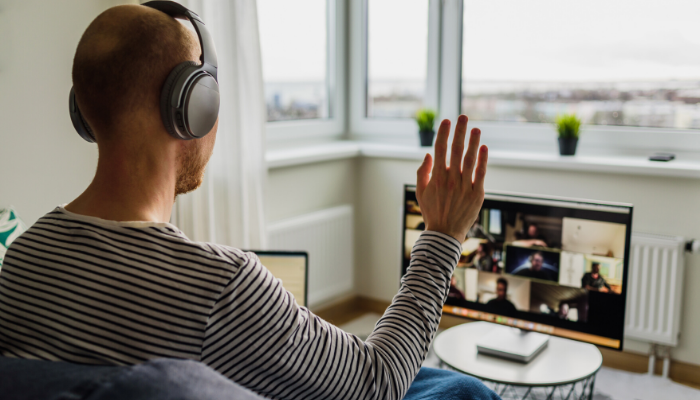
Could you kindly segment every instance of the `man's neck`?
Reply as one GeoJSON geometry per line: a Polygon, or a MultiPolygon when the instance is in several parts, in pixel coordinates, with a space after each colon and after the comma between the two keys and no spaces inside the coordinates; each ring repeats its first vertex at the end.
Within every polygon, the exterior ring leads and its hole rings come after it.
{"type": "Polygon", "coordinates": [[[127,152],[113,152],[109,154],[100,154],[96,175],[88,188],[77,198],[66,206],[66,210],[78,214],[116,221],[138,221],[165,222],[169,221],[173,206],[176,180],[176,171],[168,167],[176,164],[166,159],[169,153],[151,154],[146,149],[135,157],[129,157],[127,152]]]}

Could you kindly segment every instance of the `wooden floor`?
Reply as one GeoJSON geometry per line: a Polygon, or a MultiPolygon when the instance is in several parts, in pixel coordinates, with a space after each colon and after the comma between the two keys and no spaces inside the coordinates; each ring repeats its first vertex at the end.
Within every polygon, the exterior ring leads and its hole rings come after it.
{"type": "MultiPolygon", "coordinates": [[[[344,324],[358,318],[367,313],[383,314],[389,304],[388,302],[376,300],[358,296],[351,296],[324,308],[313,311],[320,317],[336,326],[344,324]]],[[[603,356],[603,366],[631,372],[642,373],[647,372],[649,356],[627,352],[620,352],[604,348],[599,348],[603,356]]],[[[674,381],[700,390],[700,365],[672,361],[669,376],[674,381]]],[[[465,319],[443,314],[439,328],[446,329],[467,322],[465,319]]],[[[662,374],[663,361],[658,359],[655,368],[656,375],[662,374]]]]}

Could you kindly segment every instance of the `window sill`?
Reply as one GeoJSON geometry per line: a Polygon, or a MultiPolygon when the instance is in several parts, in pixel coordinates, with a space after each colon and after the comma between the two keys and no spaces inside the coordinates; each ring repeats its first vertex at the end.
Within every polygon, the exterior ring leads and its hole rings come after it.
{"type": "MultiPolygon", "coordinates": [[[[676,177],[700,179],[700,160],[681,155],[675,160],[668,162],[653,162],[642,156],[603,155],[599,156],[578,155],[574,156],[562,156],[548,152],[501,150],[491,150],[489,154],[489,166],[496,166],[575,171],[582,172],[608,173],[676,177]]],[[[421,162],[427,152],[433,153],[434,148],[423,148],[416,146],[385,144],[357,141],[338,141],[330,143],[318,144],[292,149],[269,150],[266,155],[267,167],[273,169],[336,160],[360,157],[416,161],[421,162]]]]}

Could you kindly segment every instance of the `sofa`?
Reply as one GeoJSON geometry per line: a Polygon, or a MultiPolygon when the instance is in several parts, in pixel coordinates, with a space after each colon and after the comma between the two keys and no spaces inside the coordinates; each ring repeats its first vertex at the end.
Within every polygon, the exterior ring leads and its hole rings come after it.
{"type": "MultiPolygon", "coordinates": [[[[95,366],[58,362],[17,359],[0,357],[0,397],[4,400],[147,400],[263,400],[260,396],[234,383],[207,366],[193,360],[157,359],[133,366],[95,366]]],[[[500,398],[476,379],[455,372],[422,367],[404,399],[409,400],[445,400],[460,399],[493,400],[500,398]]]]}

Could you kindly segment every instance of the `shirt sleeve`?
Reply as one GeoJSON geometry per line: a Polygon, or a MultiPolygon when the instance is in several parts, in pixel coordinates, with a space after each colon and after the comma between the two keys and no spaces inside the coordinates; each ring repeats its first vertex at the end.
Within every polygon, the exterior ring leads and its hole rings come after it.
{"type": "Polygon", "coordinates": [[[222,292],[210,315],[200,360],[235,382],[265,396],[276,399],[402,399],[420,368],[439,324],[443,305],[449,292],[450,278],[461,253],[461,245],[456,239],[438,232],[425,231],[413,247],[409,268],[402,279],[399,291],[369,337],[364,341],[323,320],[295,302],[293,298],[261,263],[254,254],[247,253],[247,259],[222,292]]]}

